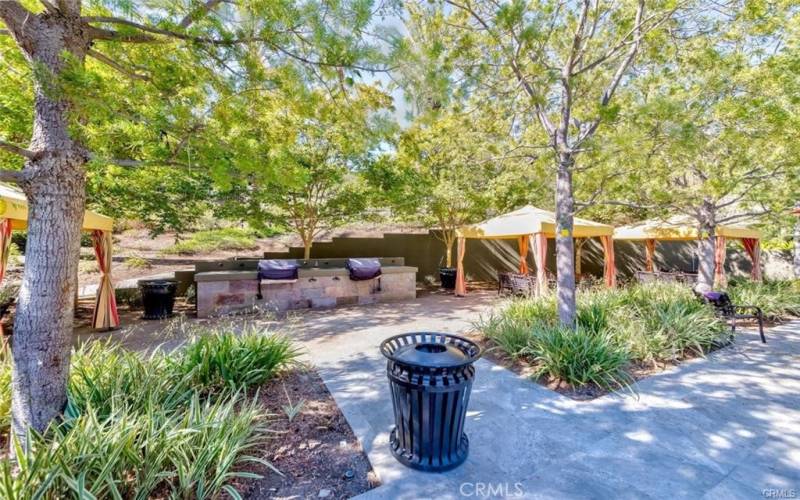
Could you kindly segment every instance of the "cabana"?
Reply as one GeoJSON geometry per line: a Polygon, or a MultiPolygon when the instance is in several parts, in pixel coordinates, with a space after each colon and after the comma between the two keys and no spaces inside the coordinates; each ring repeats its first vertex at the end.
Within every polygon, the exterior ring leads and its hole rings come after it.
{"type": "MultiPolygon", "coordinates": [[[[701,238],[696,224],[688,216],[675,216],[665,220],[648,220],[635,224],[616,228],[614,232],[614,240],[640,241],[645,242],[646,272],[653,272],[653,262],[655,251],[656,241],[694,241],[701,238]]],[[[715,265],[714,278],[716,283],[724,283],[724,266],[726,254],[726,242],[731,239],[737,239],[741,241],[752,262],[751,278],[756,281],[761,279],[760,258],[760,241],[761,235],[759,231],[745,226],[732,224],[721,224],[716,227],[715,236],[715,265]]]]}
{"type": "MultiPolygon", "coordinates": [[[[92,323],[94,328],[101,329],[111,329],[120,325],[111,276],[112,252],[112,239],[113,219],[90,211],[85,211],[82,229],[91,233],[95,253],[101,275],[100,283],[98,287],[92,323]]],[[[0,284],[4,278],[11,240],[11,230],[26,230],[28,219],[28,206],[25,194],[20,190],[14,187],[0,183],[0,284]]]]}
{"type": "MultiPolygon", "coordinates": [[[[537,293],[541,295],[547,286],[545,271],[545,264],[547,252],[547,239],[556,237],[556,218],[554,213],[528,205],[522,208],[477,224],[464,226],[456,230],[457,242],[457,273],[455,294],[459,296],[467,295],[463,263],[467,239],[514,239],[518,240],[520,259],[519,272],[528,273],[526,258],[530,242],[533,251],[537,274],[537,293]]],[[[572,237],[583,238],[600,237],[603,246],[605,257],[604,275],[607,286],[612,287],[616,284],[616,275],[612,235],[614,230],[612,226],[574,217],[572,237]]]]}

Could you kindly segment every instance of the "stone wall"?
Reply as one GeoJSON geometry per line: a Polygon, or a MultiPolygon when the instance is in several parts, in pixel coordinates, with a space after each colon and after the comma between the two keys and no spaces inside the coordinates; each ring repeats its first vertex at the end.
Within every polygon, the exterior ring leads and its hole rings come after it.
{"type": "Polygon", "coordinates": [[[252,308],[260,308],[279,311],[312,308],[329,308],[347,305],[358,305],[416,298],[416,269],[409,267],[402,268],[385,268],[383,275],[377,279],[361,281],[350,280],[346,270],[324,270],[330,272],[309,272],[301,274],[298,279],[290,282],[272,282],[264,281],[261,288],[263,299],[257,300],[258,282],[246,273],[220,273],[226,276],[206,276],[216,273],[200,273],[196,275],[197,283],[197,315],[201,318],[252,308]]]}

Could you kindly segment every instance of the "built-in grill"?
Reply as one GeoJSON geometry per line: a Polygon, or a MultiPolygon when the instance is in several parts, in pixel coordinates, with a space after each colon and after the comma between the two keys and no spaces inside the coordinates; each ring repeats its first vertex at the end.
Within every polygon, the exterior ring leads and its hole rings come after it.
{"type": "Polygon", "coordinates": [[[360,281],[371,280],[382,275],[380,260],[375,258],[349,258],[346,262],[345,266],[349,273],[350,279],[356,281],[360,281]]]}
{"type": "Polygon", "coordinates": [[[260,301],[263,297],[261,288],[262,280],[272,280],[276,281],[297,280],[299,264],[295,261],[285,260],[260,260],[257,267],[258,275],[258,292],[257,297],[260,301]]]}

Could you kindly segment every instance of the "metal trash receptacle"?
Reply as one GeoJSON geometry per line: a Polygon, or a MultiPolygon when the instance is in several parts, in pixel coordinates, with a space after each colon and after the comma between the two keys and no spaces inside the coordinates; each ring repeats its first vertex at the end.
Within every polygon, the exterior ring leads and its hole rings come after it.
{"type": "Polygon", "coordinates": [[[141,293],[144,312],[142,318],[147,320],[154,319],[163,319],[172,316],[174,306],[177,284],[176,280],[158,279],[151,280],[141,280],[137,283],[141,293]]]}
{"type": "Polygon", "coordinates": [[[394,411],[395,425],[391,432],[390,441],[391,452],[396,459],[405,465],[418,470],[438,472],[452,469],[464,462],[468,455],[469,441],[464,431],[466,413],[475,372],[474,362],[481,357],[481,349],[477,344],[462,337],[440,333],[414,332],[391,337],[383,341],[380,347],[381,353],[388,359],[387,369],[394,411]]]}

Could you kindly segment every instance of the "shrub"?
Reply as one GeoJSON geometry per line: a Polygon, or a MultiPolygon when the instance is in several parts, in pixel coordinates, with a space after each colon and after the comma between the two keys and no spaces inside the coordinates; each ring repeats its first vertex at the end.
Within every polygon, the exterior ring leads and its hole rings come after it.
{"type": "MultiPolygon", "coordinates": [[[[225,332],[202,331],[182,349],[171,353],[157,351],[147,356],[126,350],[111,342],[96,342],[84,345],[73,354],[68,391],[68,404],[62,421],[53,424],[43,435],[32,434],[28,451],[18,449],[18,469],[8,460],[0,460],[0,498],[18,499],[37,498],[218,498],[224,493],[233,498],[240,497],[230,484],[233,479],[258,476],[237,470],[246,462],[264,462],[247,454],[267,437],[267,420],[260,410],[257,397],[249,398],[242,389],[262,383],[298,355],[286,337],[260,335],[252,330],[240,336],[225,332]]],[[[8,426],[10,392],[2,377],[10,377],[10,365],[7,360],[0,367],[0,425],[8,426]]]]}
{"type": "Polygon", "coordinates": [[[199,390],[216,391],[227,388],[242,389],[262,384],[277,371],[285,367],[299,356],[299,351],[294,348],[289,338],[280,334],[265,335],[262,331],[252,327],[239,335],[232,332],[214,332],[201,335],[192,340],[185,348],[183,354],[173,366],[179,376],[189,377],[193,387],[199,390]]]}
{"type": "Polygon", "coordinates": [[[754,282],[750,280],[737,279],[730,282],[727,290],[734,304],[741,304],[754,305],[760,307],[768,319],[779,320],[791,316],[800,316],[800,280],[765,280],[761,282],[754,282]]]}
{"type": "Polygon", "coordinates": [[[536,364],[536,375],[547,376],[564,382],[574,387],[580,387],[591,383],[606,389],[615,389],[629,385],[630,379],[625,370],[629,360],[627,353],[623,348],[616,344],[611,336],[605,333],[594,333],[583,328],[575,330],[559,326],[542,326],[532,337],[526,352],[532,357],[536,364]]]}
{"type": "Polygon", "coordinates": [[[152,265],[147,259],[137,256],[131,256],[126,258],[124,262],[125,266],[131,269],[148,269],[152,267],[152,265]]]}
{"type": "Polygon", "coordinates": [[[15,474],[10,460],[0,461],[0,496],[7,499],[47,498],[149,498],[156,493],[171,492],[183,497],[216,498],[224,490],[235,498],[237,493],[227,483],[238,477],[248,477],[252,474],[235,472],[234,467],[255,459],[246,455],[248,451],[263,441],[266,431],[263,417],[254,402],[246,403],[237,395],[214,402],[209,400],[203,401],[195,394],[188,404],[177,411],[170,411],[154,406],[141,410],[130,406],[117,409],[111,416],[102,416],[90,407],[81,414],[47,430],[43,436],[31,435],[31,448],[26,452],[17,446],[19,473],[15,474]]]}
{"type": "Polygon", "coordinates": [[[162,251],[166,254],[178,254],[189,255],[211,253],[218,251],[236,251],[253,250],[258,248],[255,239],[255,235],[254,231],[235,228],[227,228],[202,231],[193,234],[190,238],[178,243],[171,247],[162,251]]]}
{"type": "Polygon", "coordinates": [[[498,348],[515,358],[528,358],[541,373],[577,385],[593,383],[606,388],[623,386],[627,382],[622,373],[629,360],[637,363],[674,362],[690,355],[701,355],[726,340],[726,325],[715,316],[714,311],[696,298],[687,286],[655,283],[611,290],[603,288],[586,290],[578,295],[576,320],[577,330],[573,338],[566,338],[568,331],[558,326],[554,296],[509,301],[476,325],[498,348]]]}

